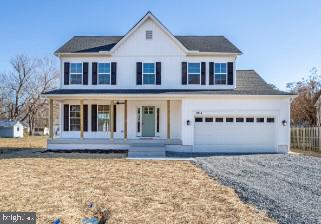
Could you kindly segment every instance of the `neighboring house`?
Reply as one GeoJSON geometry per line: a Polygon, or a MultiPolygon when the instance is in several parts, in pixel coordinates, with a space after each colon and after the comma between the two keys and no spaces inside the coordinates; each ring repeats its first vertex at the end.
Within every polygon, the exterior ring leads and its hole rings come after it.
{"type": "Polygon", "coordinates": [[[21,138],[23,137],[23,131],[24,127],[23,126],[20,122],[16,121],[6,120],[0,120],[0,137],[21,138]]]}
{"type": "MultiPolygon", "coordinates": [[[[241,55],[241,51],[223,36],[175,36],[149,11],[140,21],[123,36],[75,36],[55,52],[61,63],[60,88],[45,93],[50,100],[51,109],[54,101],[60,103],[59,135],[48,141],[48,149],[127,149],[136,144],[143,144],[147,146],[163,145],[167,150],[179,151],[226,152],[276,152],[285,153],[289,150],[290,132],[290,102],[291,94],[274,89],[269,85],[253,70],[236,70],[237,57],[241,55]]],[[[50,121],[51,133],[53,128],[53,119],[51,115],[50,121]]]]}

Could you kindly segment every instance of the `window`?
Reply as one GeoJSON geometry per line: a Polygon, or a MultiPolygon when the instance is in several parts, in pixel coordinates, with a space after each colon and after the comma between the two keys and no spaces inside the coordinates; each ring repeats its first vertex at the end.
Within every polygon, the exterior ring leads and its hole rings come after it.
{"type": "Polygon", "coordinates": [[[217,118],[216,117],[215,122],[223,122],[225,120],[222,118],[217,118]]]}
{"type": "Polygon", "coordinates": [[[99,63],[98,66],[98,84],[110,84],[110,63],[99,63]]]}
{"type": "Polygon", "coordinates": [[[153,114],[154,112],[154,107],[144,107],[144,114],[153,114]]]}
{"type": "Polygon", "coordinates": [[[225,63],[215,63],[215,84],[227,84],[227,64],[225,63]]]}
{"type": "Polygon", "coordinates": [[[143,63],[143,84],[155,84],[156,78],[155,79],[156,74],[155,69],[155,63],[143,63]]]}
{"type": "Polygon", "coordinates": [[[17,129],[18,133],[20,129],[19,128],[18,126],[17,129]]]}
{"type": "Polygon", "coordinates": [[[254,118],[246,118],[246,122],[249,123],[250,123],[254,122],[254,118]]]}
{"type": "Polygon", "coordinates": [[[267,123],[274,123],[275,121],[275,119],[270,117],[267,118],[267,123]]]}
{"type": "Polygon", "coordinates": [[[70,131],[80,131],[80,106],[78,105],[70,105],[70,131]]]}
{"type": "Polygon", "coordinates": [[[226,122],[234,122],[234,118],[228,117],[226,118],[226,122]]]}
{"type": "Polygon", "coordinates": [[[109,131],[109,124],[110,120],[109,111],[109,105],[98,105],[97,117],[98,123],[98,131],[106,132],[109,131]]]}
{"type": "Polygon", "coordinates": [[[203,122],[203,118],[199,117],[196,117],[195,120],[195,122],[203,122]]]}
{"type": "Polygon", "coordinates": [[[156,132],[159,133],[160,127],[160,108],[157,108],[156,112],[156,116],[157,120],[156,121],[156,132]]]}
{"type": "Polygon", "coordinates": [[[137,108],[137,133],[140,133],[140,124],[141,110],[140,108],[137,108]]]}
{"type": "Polygon", "coordinates": [[[264,123],[264,118],[259,118],[261,117],[257,118],[256,117],[256,122],[259,123],[264,123]]]}
{"type": "Polygon", "coordinates": [[[146,33],[146,40],[152,40],[153,34],[152,30],[147,30],[146,33]]]}
{"type": "Polygon", "coordinates": [[[237,117],[236,120],[236,122],[240,122],[238,123],[243,122],[244,122],[244,118],[237,117]]]}
{"type": "Polygon", "coordinates": [[[200,63],[188,63],[188,84],[200,84],[200,63]]]}
{"type": "Polygon", "coordinates": [[[83,72],[82,63],[70,63],[70,84],[82,84],[82,78],[83,72]]]}
{"type": "Polygon", "coordinates": [[[213,122],[213,118],[211,117],[206,117],[205,120],[205,122],[213,122]]]}

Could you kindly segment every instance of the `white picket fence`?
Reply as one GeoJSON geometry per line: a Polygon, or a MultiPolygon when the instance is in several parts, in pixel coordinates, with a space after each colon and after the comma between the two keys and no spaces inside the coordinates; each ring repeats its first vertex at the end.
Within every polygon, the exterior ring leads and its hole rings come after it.
{"type": "Polygon", "coordinates": [[[317,151],[321,152],[321,127],[307,127],[305,128],[291,128],[291,148],[294,149],[317,151]]]}

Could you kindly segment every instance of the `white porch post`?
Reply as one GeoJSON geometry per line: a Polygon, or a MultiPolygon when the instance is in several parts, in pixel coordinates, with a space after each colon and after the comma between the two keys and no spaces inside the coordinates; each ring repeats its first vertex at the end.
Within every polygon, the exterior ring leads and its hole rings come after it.
{"type": "Polygon", "coordinates": [[[84,135],[83,131],[84,129],[83,114],[83,99],[81,99],[80,102],[80,138],[83,139],[84,135]]]}
{"type": "Polygon", "coordinates": [[[124,139],[127,140],[127,100],[125,100],[124,103],[124,139]]]}
{"type": "Polygon", "coordinates": [[[113,140],[114,136],[114,100],[111,101],[110,110],[110,139],[113,140]]]}
{"type": "Polygon", "coordinates": [[[170,123],[170,100],[167,100],[167,139],[170,139],[171,138],[170,134],[171,130],[170,123]]]}
{"type": "Polygon", "coordinates": [[[49,99],[49,138],[52,139],[53,137],[53,99],[49,99]]]}

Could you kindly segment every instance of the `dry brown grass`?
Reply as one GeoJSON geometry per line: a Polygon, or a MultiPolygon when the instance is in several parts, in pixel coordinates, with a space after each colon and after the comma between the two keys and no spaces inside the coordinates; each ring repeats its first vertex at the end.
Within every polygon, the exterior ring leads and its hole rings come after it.
{"type": "Polygon", "coordinates": [[[297,149],[291,149],[291,152],[300,154],[305,155],[319,157],[321,157],[321,152],[314,151],[310,151],[297,149]]]}
{"type": "Polygon", "coordinates": [[[92,202],[99,207],[110,211],[110,223],[158,223],[273,223],[273,221],[257,211],[252,207],[243,203],[231,189],[223,186],[209,177],[200,169],[188,162],[178,161],[150,161],[87,159],[1,159],[0,164],[0,211],[37,211],[38,223],[50,223],[56,217],[62,218],[65,223],[79,223],[84,214],[85,206],[88,202],[92,202]]]}
{"type": "Polygon", "coordinates": [[[19,149],[38,148],[46,148],[47,142],[47,137],[45,136],[26,136],[28,137],[20,138],[0,138],[0,149],[19,149]]]}

